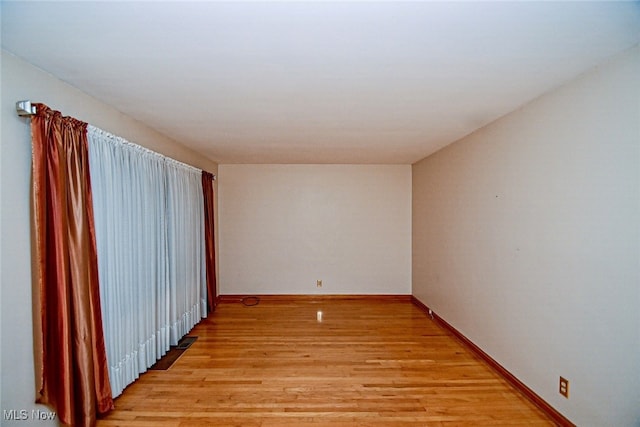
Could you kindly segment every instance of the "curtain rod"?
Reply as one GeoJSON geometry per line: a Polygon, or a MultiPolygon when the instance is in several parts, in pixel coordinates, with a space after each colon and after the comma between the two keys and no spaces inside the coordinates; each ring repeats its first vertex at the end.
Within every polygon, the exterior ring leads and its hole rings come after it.
{"type": "MultiPolygon", "coordinates": [[[[36,106],[32,104],[30,100],[24,100],[16,102],[16,111],[18,116],[25,117],[30,117],[36,114],[36,106]]],[[[216,180],[217,178],[216,174],[212,174],[213,176],[213,180],[216,180]]],[[[138,144],[133,144],[136,145],[138,144]]]]}
{"type": "Polygon", "coordinates": [[[29,117],[36,114],[36,106],[32,105],[31,101],[27,100],[22,100],[24,101],[20,101],[16,102],[16,109],[18,116],[25,117],[29,117]]]}

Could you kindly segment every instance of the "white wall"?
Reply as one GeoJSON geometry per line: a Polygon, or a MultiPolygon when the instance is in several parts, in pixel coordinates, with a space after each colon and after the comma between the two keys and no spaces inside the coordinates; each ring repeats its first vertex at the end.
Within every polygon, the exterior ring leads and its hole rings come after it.
{"type": "MultiPolygon", "coordinates": [[[[2,98],[0,106],[2,119],[0,176],[1,180],[1,264],[1,330],[1,395],[0,410],[27,410],[30,416],[32,408],[48,411],[46,407],[34,404],[35,392],[32,322],[30,216],[30,179],[31,157],[30,127],[29,120],[18,117],[15,112],[15,102],[24,99],[46,103],[52,108],[85,121],[144,146],[182,161],[215,173],[218,165],[210,161],[60,81],[17,58],[3,51],[1,69],[2,98]]],[[[55,424],[32,420],[24,421],[12,421],[1,420],[3,426],[18,425],[22,426],[33,425],[42,426],[55,424]]]]}
{"type": "Polygon", "coordinates": [[[569,419],[581,426],[640,426],[640,48],[636,47],[420,162],[413,166],[413,294],[504,366],[569,419]],[[563,398],[557,392],[559,375],[570,380],[570,399],[563,398]]]}
{"type": "Polygon", "coordinates": [[[410,294],[411,260],[411,165],[219,165],[220,267],[220,294],[410,294]],[[316,288],[316,280],[323,280],[322,289],[316,288]]]}

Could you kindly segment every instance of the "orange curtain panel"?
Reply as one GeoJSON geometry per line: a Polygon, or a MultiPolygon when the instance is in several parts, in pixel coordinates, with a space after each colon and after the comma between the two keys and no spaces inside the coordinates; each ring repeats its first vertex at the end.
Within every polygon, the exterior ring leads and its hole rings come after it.
{"type": "Polygon", "coordinates": [[[214,177],[210,172],[202,171],[202,184],[204,200],[205,237],[206,259],[207,304],[208,308],[208,312],[214,312],[217,294],[216,284],[215,251],[214,218],[214,177]]]}
{"type": "Polygon", "coordinates": [[[32,173],[37,289],[35,293],[38,300],[41,329],[36,357],[38,367],[38,402],[49,405],[56,411],[61,422],[76,426],[95,425],[97,415],[113,409],[102,324],[92,198],[89,171],[86,123],[62,115],[42,104],[36,104],[37,114],[32,117],[33,168],[32,173]]]}

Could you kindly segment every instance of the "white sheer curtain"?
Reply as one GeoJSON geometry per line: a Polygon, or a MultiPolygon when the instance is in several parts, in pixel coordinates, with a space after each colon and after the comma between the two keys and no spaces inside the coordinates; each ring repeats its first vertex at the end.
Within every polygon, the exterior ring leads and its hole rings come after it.
{"type": "Polygon", "coordinates": [[[204,235],[204,213],[201,177],[201,171],[158,154],[89,125],[88,130],[90,170],[92,186],[102,310],[110,380],[114,397],[161,357],[206,314],[206,277],[204,235]]]}
{"type": "Polygon", "coordinates": [[[170,338],[172,343],[176,342],[192,328],[202,317],[206,317],[206,276],[204,226],[204,204],[202,187],[201,172],[185,165],[174,163],[167,170],[167,229],[169,282],[178,284],[178,286],[170,286],[170,338]],[[184,283],[190,286],[179,286],[184,283]]]}

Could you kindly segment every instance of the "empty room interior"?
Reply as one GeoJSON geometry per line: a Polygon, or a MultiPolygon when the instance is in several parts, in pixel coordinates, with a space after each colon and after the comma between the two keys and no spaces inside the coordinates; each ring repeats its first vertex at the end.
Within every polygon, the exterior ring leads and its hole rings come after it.
{"type": "Polygon", "coordinates": [[[194,426],[198,425],[295,426],[547,425],[640,426],[640,3],[636,1],[570,2],[40,2],[1,1],[1,148],[0,425],[194,426]],[[78,145],[67,145],[67,126],[71,127],[81,135],[78,145]],[[174,352],[178,358],[161,370],[155,366],[174,352]]]}

